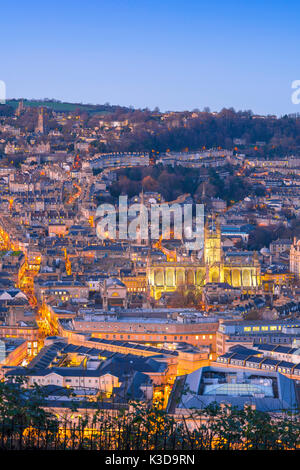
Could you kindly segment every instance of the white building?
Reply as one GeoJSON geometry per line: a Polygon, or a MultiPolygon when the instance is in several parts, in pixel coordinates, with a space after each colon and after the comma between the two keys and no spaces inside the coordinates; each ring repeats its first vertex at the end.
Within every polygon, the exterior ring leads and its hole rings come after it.
{"type": "Polygon", "coordinates": [[[296,277],[296,278],[300,279],[300,238],[298,241],[295,237],[292,245],[290,251],[290,272],[294,273],[296,277]]]}

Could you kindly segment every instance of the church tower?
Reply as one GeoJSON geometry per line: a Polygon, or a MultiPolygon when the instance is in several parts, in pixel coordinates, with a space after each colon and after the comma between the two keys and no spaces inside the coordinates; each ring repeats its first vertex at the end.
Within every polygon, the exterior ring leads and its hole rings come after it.
{"type": "Polygon", "coordinates": [[[222,251],[221,238],[221,233],[220,224],[217,219],[213,220],[212,218],[210,227],[208,220],[205,225],[204,244],[204,259],[206,270],[206,282],[224,282],[224,272],[222,251]]]}
{"type": "Polygon", "coordinates": [[[216,220],[213,228],[213,222],[210,228],[208,220],[205,225],[204,249],[204,260],[206,265],[211,265],[215,263],[220,263],[222,259],[221,235],[221,234],[220,223],[216,220]]]}
{"type": "Polygon", "coordinates": [[[35,130],[37,134],[38,133],[43,134],[44,132],[44,121],[43,112],[43,108],[39,108],[38,115],[38,120],[37,125],[35,130]]]}
{"type": "Polygon", "coordinates": [[[20,100],[18,104],[18,106],[16,110],[15,115],[19,117],[25,109],[25,108],[23,100],[20,100]]]}

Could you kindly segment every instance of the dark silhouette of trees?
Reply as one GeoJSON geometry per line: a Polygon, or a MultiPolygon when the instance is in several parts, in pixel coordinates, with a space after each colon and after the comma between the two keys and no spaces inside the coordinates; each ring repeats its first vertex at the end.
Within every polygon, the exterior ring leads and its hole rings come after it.
{"type": "MultiPolygon", "coordinates": [[[[111,402],[113,413],[108,412],[101,397],[95,402],[92,409],[88,407],[84,410],[84,403],[70,401],[68,405],[69,411],[59,421],[52,412],[45,411],[44,392],[38,387],[26,388],[19,383],[2,382],[0,386],[0,450],[25,450],[29,449],[52,450],[83,449],[106,450],[271,450],[294,450],[300,447],[300,424],[298,410],[285,410],[271,415],[246,405],[243,409],[226,404],[213,402],[202,409],[192,408],[185,416],[176,418],[164,408],[162,399],[153,403],[129,400],[127,407],[120,405],[114,407],[111,402]],[[80,407],[80,415],[75,423],[71,417],[80,407]]],[[[181,393],[173,396],[175,409],[181,393]]]]}
{"type": "Polygon", "coordinates": [[[139,168],[128,168],[117,171],[118,180],[111,185],[110,190],[112,196],[117,197],[123,193],[132,196],[140,193],[143,188],[146,191],[156,191],[162,194],[166,201],[170,201],[174,200],[181,194],[190,194],[200,201],[203,191],[203,182],[199,182],[205,179],[205,195],[209,197],[218,197],[225,200],[229,203],[235,202],[243,199],[254,191],[244,178],[233,176],[233,169],[229,166],[225,169],[230,174],[225,180],[220,178],[219,173],[214,169],[198,168],[200,169],[182,167],[178,166],[174,167],[158,165],[158,166],[139,168]]]}

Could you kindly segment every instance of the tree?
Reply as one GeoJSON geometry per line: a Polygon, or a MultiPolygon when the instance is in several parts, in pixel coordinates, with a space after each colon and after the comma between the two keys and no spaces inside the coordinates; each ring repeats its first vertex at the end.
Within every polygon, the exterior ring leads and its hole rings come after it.
{"type": "Polygon", "coordinates": [[[179,286],[172,294],[169,299],[169,306],[174,307],[180,308],[193,307],[197,307],[201,304],[202,298],[201,292],[187,286],[179,286]]]}
{"type": "Polygon", "coordinates": [[[46,395],[38,385],[29,388],[25,387],[26,380],[22,379],[18,379],[14,382],[0,382],[0,416],[2,427],[2,432],[5,435],[17,435],[19,442],[28,428],[33,428],[41,430],[46,430],[52,434],[58,432],[58,419],[51,413],[45,410],[44,406],[46,395]]]}

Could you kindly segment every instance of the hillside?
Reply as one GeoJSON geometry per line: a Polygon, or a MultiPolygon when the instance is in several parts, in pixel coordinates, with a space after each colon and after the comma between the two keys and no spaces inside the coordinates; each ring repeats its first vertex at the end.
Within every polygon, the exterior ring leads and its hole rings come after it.
{"type": "MultiPolygon", "coordinates": [[[[125,111],[128,109],[117,106],[115,106],[108,104],[101,105],[97,105],[78,103],[74,103],[62,102],[58,100],[51,99],[39,100],[35,100],[23,99],[24,105],[28,107],[38,108],[42,106],[57,112],[70,112],[78,110],[83,111],[90,113],[100,113],[102,114],[115,112],[118,109],[122,109],[125,111]]],[[[16,109],[20,100],[21,99],[11,99],[6,101],[6,105],[10,106],[14,109],[16,109]]]]}

